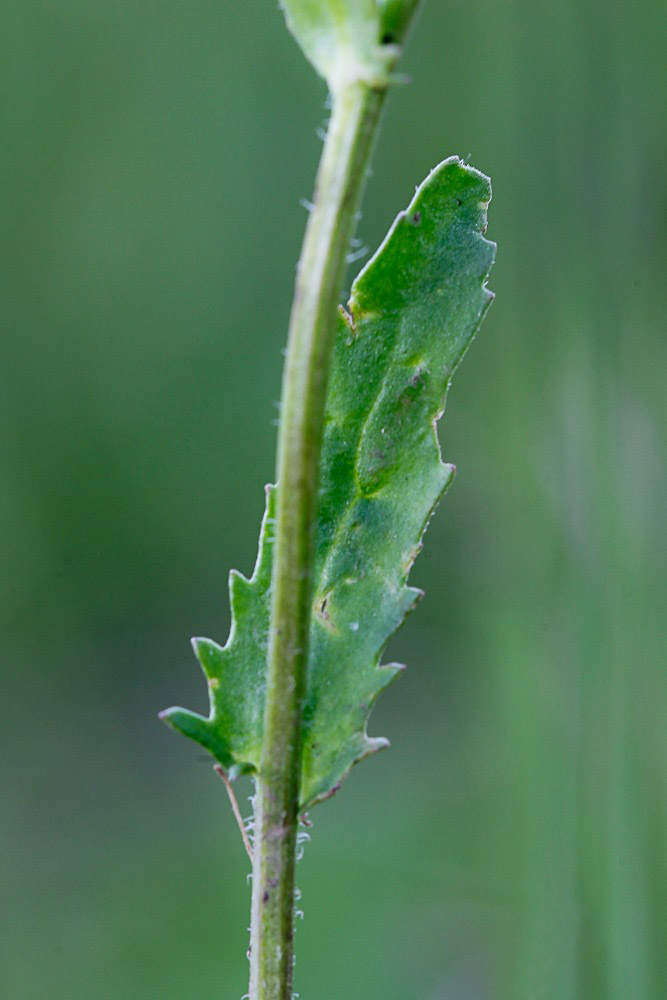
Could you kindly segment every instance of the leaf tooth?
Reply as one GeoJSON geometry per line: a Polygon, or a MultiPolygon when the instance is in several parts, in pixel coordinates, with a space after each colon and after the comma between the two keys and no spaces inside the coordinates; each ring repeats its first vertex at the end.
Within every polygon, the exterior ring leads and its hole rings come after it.
{"type": "Polygon", "coordinates": [[[389,740],[382,737],[369,737],[364,729],[354,734],[350,740],[340,749],[335,770],[337,777],[333,778],[331,774],[313,786],[308,787],[307,783],[301,790],[305,793],[299,808],[305,810],[332,797],[339,790],[355,764],[360,762],[367,757],[389,747],[389,740]]]}
{"type": "Polygon", "coordinates": [[[265,484],[265,508],[260,528],[258,551],[256,560],[252,575],[249,582],[254,585],[267,586],[270,581],[272,562],[272,547],[275,531],[276,503],[276,486],[272,484],[265,484]]]}
{"type": "Polygon", "coordinates": [[[381,737],[370,737],[365,733],[363,738],[361,755],[354,761],[357,763],[369,756],[382,750],[390,747],[390,742],[387,738],[381,737]]]}
{"type": "Polygon", "coordinates": [[[196,658],[200,664],[209,684],[210,688],[218,686],[222,677],[222,667],[223,649],[214,641],[206,638],[198,637],[194,637],[191,642],[196,658]]]}
{"type": "Polygon", "coordinates": [[[370,754],[389,746],[389,741],[383,737],[369,737],[366,731],[366,726],[373,707],[379,695],[405,671],[406,665],[393,661],[392,663],[378,665],[374,668],[371,683],[371,688],[368,694],[365,706],[365,721],[360,736],[361,757],[355,757],[355,763],[370,754]]]}
{"type": "Polygon", "coordinates": [[[374,691],[369,700],[369,715],[375,700],[398,676],[405,671],[406,665],[393,662],[388,664],[381,664],[375,667],[374,671],[375,679],[374,691]]]}
{"type": "Polygon", "coordinates": [[[228,642],[231,642],[233,635],[236,622],[243,614],[249,603],[255,595],[256,591],[256,585],[244,575],[235,569],[231,569],[228,575],[228,588],[231,614],[232,616],[232,625],[228,642]]]}
{"type": "Polygon", "coordinates": [[[443,483],[441,497],[451,485],[457,473],[457,468],[455,464],[446,462],[440,462],[443,473],[443,483]]]}
{"type": "Polygon", "coordinates": [[[223,767],[228,768],[233,764],[233,759],[226,746],[218,737],[215,729],[210,720],[198,714],[179,707],[173,707],[160,713],[159,718],[175,730],[198,743],[211,753],[213,757],[221,763],[223,767]]]}
{"type": "Polygon", "coordinates": [[[423,598],[425,593],[422,589],[412,586],[405,586],[402,591],[401,597],[402,617],[401,623],[404,618],[410,613],[423,598]]]}

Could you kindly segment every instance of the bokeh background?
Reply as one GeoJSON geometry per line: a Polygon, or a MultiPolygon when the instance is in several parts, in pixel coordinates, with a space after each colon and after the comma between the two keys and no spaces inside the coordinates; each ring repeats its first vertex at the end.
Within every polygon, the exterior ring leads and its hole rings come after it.
{"type": "MultiPolygon", "coordinates": [[[[667,995],[667,681],[665,671],[665,346],[667,17],[658,0],[566,0],[560,3],[430,0],[417,24],[402,67],[413,80],[391,94],[365,203],[360,236],[373,249],[420,179],[444,156],[458,152],[494,178],[489,234],[500,245],[491,283],[498,297],[455,382],[441,430],[444,454],[460,468],[411,578],[428,596],[387,651],[411,668],[377,705],[370,732],[390,736],[394,748],[357,768],[337,798],[319,808],[298,877],[305,917],[298,927],[297,989],[303,1000],[659,1000],[667,995]]],[[[252,570],[265,481],[272,480],[281,362],[295,266],[319,151],[326,92],[289,37],[275,2],[11,0],[2,9],[0,193],[2,208],[1,482],[2,722],[0,989],[6,1000],[234,1000],[246,991],[249,870],[222,787],[197,749],[159,724],[156,711],[174,703],[205,709],[205,687],[187,640],[195,633],[224,641],[228,630],[227,570],[252,570]]]]}

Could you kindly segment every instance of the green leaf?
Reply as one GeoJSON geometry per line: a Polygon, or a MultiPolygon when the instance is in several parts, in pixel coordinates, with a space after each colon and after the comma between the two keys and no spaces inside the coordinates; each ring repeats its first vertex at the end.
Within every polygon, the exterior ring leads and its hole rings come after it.
{"type": "Polygon", "coordinates": [[[399,54],[396,44],[415,4],[414,0],[316,0],[283,0],[282,4],[289,29],[293,33],[306,55],[334,92],[344,85],[361,81],[371,86],[385,87],[388,83],[390,72],[399,54]]]}
{"type": "MultiPolygon", "coordinates": [[[[303,809],[333,793],[353,764],[387,744],[367,736],[366,725],[374,700],[402,668],[395,664],[380,666],[381,651],[422,593],[406,583],[429,519],[455,472],[441,461],[436,429],[452,374],[469,345],[493,296],[485,286],[496,248],[483,237],[491,191],[487,177],[453,157],[439,165],[420,186],[407,210],[398,216],[384,242],[354,282],[347,311],[341,310],[326,409],[326,426],[322,453],[314,602],[310,638],[307,694],[304,707],[301,800],[303,809]]],[[[275,492],[269,489],[256,569],[250,581],[234,572],[229,576],[233,626],[224,650],[208,640],[195,640],[195,650],[209,682],[211,712],[208,719],[177,708],[163,714],[172,726],[201,743],[232,774],[258,770],[262,738],[275,492]]]]}

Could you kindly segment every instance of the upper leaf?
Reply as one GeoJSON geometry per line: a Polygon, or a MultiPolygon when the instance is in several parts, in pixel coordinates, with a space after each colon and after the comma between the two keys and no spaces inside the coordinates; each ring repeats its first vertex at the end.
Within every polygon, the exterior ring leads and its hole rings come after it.
{"type": "MultiPolygon", "coordinates": [[[[301,802],[303,808],[332,794],[353,764],[387,743],[367,736],[366,725],[374,699],[401,669],[398,665],[379,666],[382,648],[421,594],[406,582],[432,511],[453,477],[453,467],[441,462],[436,430],[452,374],[469,345],[493,296],[485,286],[496,248],[483,237],[491,192],[488,178],[454,157],[441,163],[420,186],[407,210],[398,216],[384,242],[354,282],[347,311],[341,311],[326,407],[326,422],[322,453],[313,612],[310,634],[307,694],[304,706],[301,802]]],[[[211,712],[208,719],[177,708],[164,713],[168,722],[206,747],[226,769],[251,772],[259,767],[263,721],[275,494],[269,489],[256,567],[250,582],[232,571],[230,585],[233,625],[224,650],[208,640],[195,640],[195,649],[209,681],[211,712]]]]}
{"type": "Polygon", "coordinates": [[[281,0],[287,23],[306,55],[334,92],[346,84],[362,81],[371,86],[384,87],[388,84],[391,70],[399,54],[398,43],[401,39],[417,0],[281,0]]]}

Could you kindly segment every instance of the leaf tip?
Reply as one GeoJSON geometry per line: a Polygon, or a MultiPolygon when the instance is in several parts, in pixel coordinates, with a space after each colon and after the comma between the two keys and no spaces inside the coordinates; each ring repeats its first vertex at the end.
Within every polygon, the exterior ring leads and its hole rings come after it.
{"type": "Polygon", "coordinates": [[[219,686],[221,674],[221,655],[224,649],[212,640],[202,637],[192,637],[191,642],[194,653],[204,673],[210,688],[219,686]]]}
{"type": "Polygon", "coordinates": [[[405,671],[407,668],[406,664],[396,662],[392,662],[387,664],[381,664],[378,669],[392,671],[396,675],[398,675],[405,671]]]}
{"type": "Polygon", "coordinates": [[[406,592],[409,596],[408,599],[412,602],[408,610],[409,610],[425,597],[425,591],[421,588],[410,586],[406,588],[406,592]]]}
{"type": "Polygon", "coordinates": [[[363,756],[366,757],[383,750],[388,749],[391,745],[389,740],[384,737],[370,737],[366,736],[364,740],[364,747],[363,756]]]}
{"type": "Polygon", "coordinates": [[[185,733],[187,735],[195,731],[207,727],[207,721],[204,717],[185,709],[178,707],[172,707],[161,711],[157,717],[171,727],[185,733]]]}
{"type": "Polygon", "coordinates": [[[210,719],[180,707],[172,707],[159,713],[159,719],[176,731],[198,743],[205,749],[224,767],[229,770],[234,763],[227,746],[220,739],[210,719]]]}

